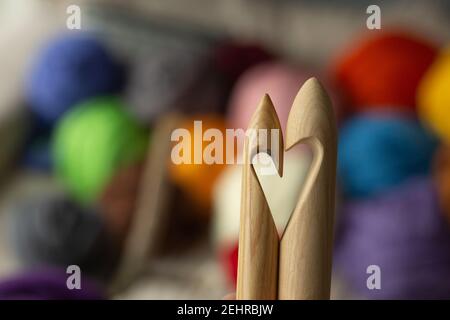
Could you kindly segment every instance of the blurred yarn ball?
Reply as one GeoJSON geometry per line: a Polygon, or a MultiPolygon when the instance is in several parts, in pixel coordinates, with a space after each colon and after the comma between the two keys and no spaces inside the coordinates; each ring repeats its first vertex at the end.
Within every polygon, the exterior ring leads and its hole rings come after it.
{"type": "Polygon", "coordinates": [[[99,40],[92,35],[84,33],[71,33],[62,35],[52,40],[40,53],[33,64],[25,86],[25,95],[32,110],[40,117],[48,122],[54,122],[68,109],[74,105],[86,99],[99,95],[115,93],[121,89],[124,83],[124,69],[111,55],[99,40]]]}
{"type": "Polygon", "coordinates": [[[230,82],[234,83],[242,73],[251,67],[261,63],[269,61],[275,58],[273,54],[256,44],[248,43],[225,42],[217,46],[214,51],[213,58],[214,64],[218,71],[226,77],[230,82]]]}
{"type": "Polygon", "coordinates": [[[438,149],[434,156],[433,163],[433,180],[436,185],[437,192],[440,205],[443,212],[450,223],[450,147],[447,145],[441,145],[438,149]]]}
{"type": "Polygon", "coordinates": [[[69,276],[65,269],[53,268],[41,268],[37,270],[24,271],[5,278],[0,281],[0,300],[102,300],[106,298],[99,287],[81,272],[81,289],[72,290],[68,288],[66,283],[69,276]]]}
{"type": "Polygon", "coordinates": [[[334,255],[334,264],[353,290],[362,297],[376,299],[450,299],[450,286],[448,280],[450,276],[450,230],[439,210],[434,186],[429,178],[418,178],[402,185],[395,189],[378,197],[348,203],[342,209],[336,235],[334,255]],[[366,273],[367,268],[372,265],[380,266],[381,274],[381,290],[369,290],[367,286],[367,280],[370,274],[366,273]]]}
{"type": "MultiPolygon", "coordinates": [[[[288,116],[293,102],[299,90],[305,81],[312,76],[313,73],[283,62],[279,61],[259,64],[251,68],[242,75],[234,86],[230,99],[228,109],[228,120],[234,128],[238,128],[247,129],[249,122],[261,99],[266,93],[270,96],[278,115],[283,132],[285,131],[288,116]]],[[[329,92],[333,104],[337,105],[338,97],[327,82],[325,86],[329,92]]]]}
{"type": "MultiPolygon", "coordinates": [[[[217,180],[214,186],[213,201],[214,211],[212,229],[212,236],[213,244],[230,282],[235,284],[237,271],[237,248],[239,236],[240,209],[242,177],[242,165],[234,165],[227,167],[217,180]]],[[[261,184],[268,201],[269,206],[273,215],[275,224],[281,234],[297,202],[300,189],[302,186],[311,160],[311,156],[303,151],[294,149],[284,154],[284,175],[282,179],[277,176],[265,175],[258,175],[261,184]]],[[[256,165],[257,172],[259,171],[256,165]]]]}
{"type": "Polygon", "coordinates": [[[196,117],[187,118],[180,123],[179,129],[185,129],[188,134],[186,138],[181,138],[178,142],[174,143],[174,149],[172,149],[172,160],[174,155],[183,157],[187,161],[180,164],[177,164],[172,161],[169,164],[169,175],[172,181],[188,195],[199,208],[204,209],[202,212],[208,212],[212,204],[212,195],[214,183],[226,166],[226,157],[227,151],[232,155],[234,160],[235,154],[234,150],[229,150],[230,146],[227,145],[225,136],[226,124],[224,119],[217,115],[200,115],[196,117]],[[218,141],[203,141],[203,134],[210,129],[216,129],[223,138],[222,145],[217,144],[218,149],[213,152],[212,147],[218,141]],[[203,156],[208,150],[219,157],[223,163],[207,164],[203,156]],[[199,155],[201,159],[201,164],[194,163],[194,157],[195,153],[199,155]],[[194,121],[201,121],[201,131],[195,128],[194,121]],[[194,147],[198,144],[194,141],[198,141],[199,148],[194,147]]]}
{"type": "Polygon", "coordinates": [[[297,68],[281,62],[267,62],[269,63],[260,64],[250,69],[243,74],[235,85],[230,99],[228,119],[231,125],[235,128],[240,128],[247,129],[249,122],[261,99],[266,93],[270,96],[278,115],[284,133],[288,115],[295,97],[303,83],[310,77],[310,74],[297,68]]]}
{"type": "Polygon", "coordinates": [[[51,266],[58,266],[65,267],[75,264],[88,274],[103,277],[112,266],[113,258],[113,247],[100,215],[96,211],[82,207],[61,195],[52,194],[30,199],[26,199],[16,207],[12,214],[10,238],[13,248],[24,265],[28,267],[51,266]]]}
{"type": "Polygon", "coordinates": [[[84,203],[92,202],[97,199],[109,180],[119,168],[138,161],[144,157],[148,139],[146,131],[139,126],[125,110],[121,102],[113,97],[103,97],[90,100],[74,107],[58,124],[53,139],[53,147],[54,161],[57,174],[65,186],[75,198],[84,203]]]}
{"type": "Polygon", "coordinates": [[[399,113],[372,113],[361,114],[348,120],[342,127],[339,134],[338,163],[338,172],[343,193],[351,197],[367,197],[386,190],[402,182],[411,176],[425,174],[429,172],[433,152],[437,144],[435,139],[413,118],[399,113]]]}
{"type": "Polygon", "coordinates": [[[140,121],[146,124],[154,123],[162,114],[177,110],[181,110],[189,112],[196,111],[205,111],[209,108],[213,108],[217,101],[208,103],[197,100],[198,95],[207,93],[208,84],[199,88],[198,84],[202,82],[210,70],[211,54],[207,49],[196,47],[176,47],[172,48],[162,48],[141,52],[131,67],[129,81],[126,92],[126,103],[132,114],[140,121]]]}
{"type": "Polygon", "coordinates": [[[100,213],[104,215],[105,224],[111,234],[120,246],[122,243],[129,229],[136,207],[136,203],[138,196],[141,178],[143,170],[143,164],[139,162],[119,169],[113,176],[107,184],[101,194],[99,203],[100,207],[100,213]]]}
{"type": "Polygon", "coordinates": [[[219,259],[222,266],[226,274],[226,278],[230,285],[234,289],[237,284],[238,264],[239,242],[237,239],[235,242],[226,246],[219,251],[219,259]]]}
{"type": "Polygon", "coordinates": [[[348,98],[352,111],[363,109],[380,109],[387,106],[394,106],[398,109],[415,110],[416,90],[422,77],[435,58],[437,51],[436,47],[427,40],[411,33],[396,31],[368,32],[363,39],[356,42],[339,57],[335,63],[332,72],[332,76],[348,98]]]}
{"type": "Polygon", "coordinates": [[[417,99],[419,115],[424,122],[429,126],[444,140],[448,143],[450,142],[450,68],[450,48],[447,48],[438,56],[421,81],[418,91],[417,99]]]}

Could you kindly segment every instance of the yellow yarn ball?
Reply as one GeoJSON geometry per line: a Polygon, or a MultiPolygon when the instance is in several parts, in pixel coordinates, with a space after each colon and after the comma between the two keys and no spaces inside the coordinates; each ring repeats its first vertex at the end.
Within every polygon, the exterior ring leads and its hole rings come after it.
{"type": "Polygon", "coordinates": [[[445,141],[450,143],[450,46],[437,57],[437,58],[425,75],[419,86],[417,100],[418,98],[418,110],[420,118],[445,141]]]}

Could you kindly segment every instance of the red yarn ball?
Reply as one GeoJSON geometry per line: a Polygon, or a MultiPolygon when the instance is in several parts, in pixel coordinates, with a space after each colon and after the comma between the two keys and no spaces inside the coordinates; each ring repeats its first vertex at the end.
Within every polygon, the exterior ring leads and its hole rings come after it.
{"type": "Polygon", "coordinates": [[[359,109],[374,109],[394,106],[400,109],[415,109],[416,90],[420,80],[436,56],[437,48],[430,42],[416,35],[400,31],[383,31],[368,34],[361,40],[357,42],[340,57],[336,61],[332,69],[332,76],[336,82],[347,96],[352,111],[359,109]]]}
{"type": "Polygon", "coordinates": [[[233,287],[236,287],[237,282],[238,260],[238,241],[235,244],[227,246],[221,250],[220,259],[224,270],[226,274],[226,278],[233,287]]]}

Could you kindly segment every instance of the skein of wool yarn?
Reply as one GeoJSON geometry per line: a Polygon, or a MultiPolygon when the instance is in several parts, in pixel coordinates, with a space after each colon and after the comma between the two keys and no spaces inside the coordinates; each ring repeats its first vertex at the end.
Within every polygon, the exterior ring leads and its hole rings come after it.
{"type": "Polygon", "coordinates": [[[228,122],[235,128],[240,128],[247,129],[250,120],[262,96],[267,93],[271,99],[277,112],[283,132],[285,132],[285,128],[289,112],[295,97],[302,84],[309,78],[311,74],[298,68],[282,62],[267,62],[253,67],[246,71],[239,79],[235,85],[231,96],[228,111],[228,122]]]}
{"type": "Polygon", "coordinates": [[[145,152],[148,142],[148,135],[145,129],[141,128],[127,112],[122,104],[116,97],[103,97],[87,101],[75,107],[59,122],[53,137],[53,148],[54,162],[57,175],[71,194],[78,200],[84,203],[90,203],[97,199],[109,180],[119,168],[139,161],[145,156],[145,152]]]}
{"type": "Polygon", "coordinates": [[[336,233],[334,256],[334,265],[348,283],[349,287],[363,298],[382,299],[450,299],[450,230],[439,210],[435,187],[429,178],[416,178],[405,183],[391,191],[374,198],[350,202],[345,205],[342,209],[336,233]],[[370,275],[365,272],[370,265],[377,265],[381,271],[381,290],[369,290],[367,286],[367,280],[370,275]]]}
{"type": "Polygon", "coordinates": [[[81,276],[81,289],[69,290],[66,283],[68,276],[64,269],[54,268],[41,268],[37,270],[30,270],[15,274],[7,278],[0,281],[0,300],[102,300],[106,298],[98,286],[82,273],[81,276]]]}
{"type": "Polygon", "coordinates": [[[435,59],[437,48],[426,39],[409,32],[393,30],[391,31],[372,32],[364,35],[363,39],[354,43],[352,47],[343,52],[342,56],[337,59],[332,68],[332,77],[344,92],[349,100],[351,111],[374,109],[394,106],[398,109],[414,110],[416,106],[416,91],[422,77],[435,59]]]}
{"type": "Polygon", "coordinates": [[[437,144],[436,139],[412,117],[401,113],[383,113],[367,112],[349,119],[342,127],[339,134],[338,163],[338,174],[343,193],[350,197],[366,197],[374,195],[401,183],[411,176],[430,173],[432,156],[437,144]]]}
{"type": "Polygon", "coordinates": [[[239,243],[238,239],[235,243],[231,243],[226,246],[219,251],[219,260],[225,272],[228,283],[233,285],[229,287],[235,288],[237,284],[238,264],[239,243]]]}
{"type": "Polygon", "coordinates": [[[54,266],[66,267],[73,264],[77,265],[87,274],[101,278],[106,277],[113,266],[115,250],[110,237],[106,230],[101,216],[94,210],[81,207],[72,201],[61,195],[53,194],[47,194],[40,197],[27,199],[16,207],[11,216],[11,225],[9,237],[13,248],[22,264],[29,267],[54,266]]]}
{"type": "MultiPolygon", "coordinates": [[[[217,154],[223,155],[223,163],[218,163],[208,164],[202,159],[206,148],[213,142],[203,141],[203,135],[208,129],[219,130],[223,137],[225,137],[226,123],[224,119],[217,115],[197,115],[199,116],[185,118],[179,125],[179,129],[185,129],[189,135],[187,142],[183,136],[174,146],[173,153],[180,145],[180,154],[189,151],[181,151],[187,148],[191,148],[189,152],[190,158],[188,163],[177,164],[171,161],[168,166],[170,179],[177,186],[189,197],[198,208],[203,209],[200,211],[208,214],[212,205],[213,187],[216,180],[226,167],[225,160],[228,146],[225,138],[222,144],[223,150],[216,150],[217,154]],[[202,160],[201,164],[194,163],[194,152],[201,152],[202,160]],[[194,121],[201,121],[202,131],[199,137],[195,126],[194,121]],[[196,145],[195,140],[201,140],[200,149],[196,150],[196,145]]],[[[233,149],[230,154],[235,155],[233,149]]]]}
{"type": "Polygon", "coordinates": [[[417,96],[418,110],[419,115],[422,120],[439,135],[439,137],[448,143],[450,143],[450,128],[449,123],[450,113],[449,109],[450,103],[450,92],[449,88],[450,84],[450,47],[441,52],[427,72],[420,83],[417,96]]]}
{"type": "MultiPolygon", "coordinates": [[[[234,128],[238,128],[247,129],[250,119],[264,94],[268,94],[273,102],[275,108],[281,125],[282,131],[285,132],[287,118],[293,102],[300,88],[307,79],[314,75],[314,72],[309,71],[287,63],[282,61],[272,61],[259,64],[250,68],[242,74],[234,86],[229,102],[227,119],[234,128]]],[[[338,96],[329,83],[325,82],[326,87],[334,106],[335,111],[339,116],[339,101],[338,96]]],[[[243,146],[239,146],[240,151],[243,146]]]]}
{"type": "Polygon", "coordinates": [[[66,110],[86,99],[101,95],[117,93],[124,86],[124,68],[114,58],[97,38],[90,34],[82,32],[72,32],[61,35],[50,42],[37,57],[32,66],[25,84],[25,95],[31,109],[40,117],[47,122],[52,123],[59,119],[66,110]]]}

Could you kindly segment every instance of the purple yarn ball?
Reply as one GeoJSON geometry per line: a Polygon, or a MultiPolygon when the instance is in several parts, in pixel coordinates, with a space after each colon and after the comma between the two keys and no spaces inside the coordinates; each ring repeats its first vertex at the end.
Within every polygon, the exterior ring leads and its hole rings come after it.
{"type": "Polygon", "coordinates": [[[71,274],[66,274],[65,270],[61,269],[40,269],[21,273],[0,281],[0,300],[101,300],[105,298],[98,286],[90,280],[83,276],[81,272],[81,289],[68,289],[66,281],[71,274]]]}
{"type": "Polygon", "coordinates": [[[340,216],[336,237],[334,263],[337,268],[352,289],[363,298],[378,299],[450,299],[450,230],[438,207],[436,191],[429,178],[415,178],[391,191],[374,198],[346,203],[340,216]],[[367,285],[367,278],[371,275],[366,273],[368,265],[378,265],[381,270],[381,289],[368,290],[367,285]]]}
{"type": "Polygon", "coordinates": [[[28,103],[33,111],[44,120],[51,123],[55,121],[70,107],[86,99],[99,95],[105,95],[118,92],[124,86],[124,68],[117,62],[100,41],[90,34],[76,33],[64,34],[52,40],[39,54],[33,64],[25,85],[25,93],[28,103]]]}

